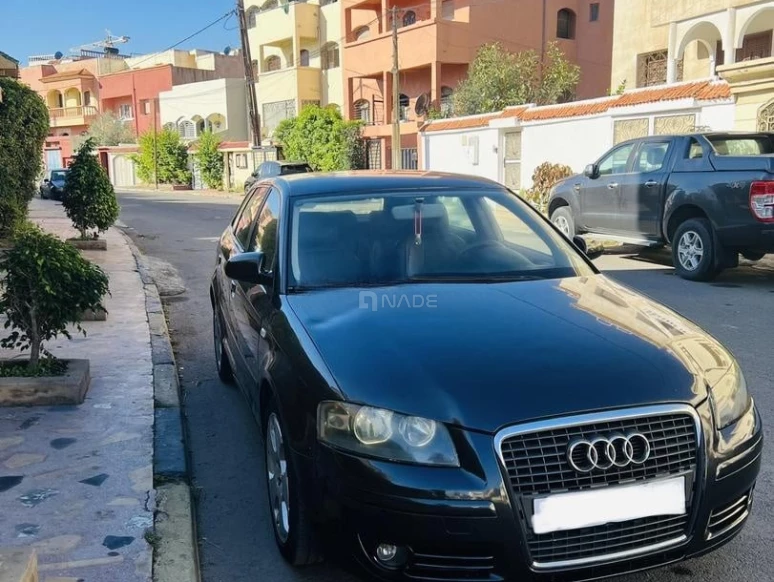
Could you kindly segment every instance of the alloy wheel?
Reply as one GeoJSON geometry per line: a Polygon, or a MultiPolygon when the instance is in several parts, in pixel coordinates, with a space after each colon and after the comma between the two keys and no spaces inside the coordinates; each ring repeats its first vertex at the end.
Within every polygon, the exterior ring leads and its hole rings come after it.
{"type": "Polygon", "coordinates": [[[678,258],[682,267],[688,271],[695,271],[699,266],[704,255],[704,247],[703,242],[699,234],[694,231],[686,231],[681,237],[678,243],[678,258]]]}
{"type": "Polygon", "coordinates": [[[570,236],[570,227],[569,223],[565,217],[560,215],[555,217],[553,221],[554,225],[564,234],[568,237],[570,236]]]}
{"type": "Polygon", "coordinates": [[[288,465],[285,449],[283,436],[278,417],[273,412],[268,419],[266,445],[266,463],[268,487],[272,519],[277,536],[283,544],[288,540],[290,529],[290,521],[289,517],[290,507],[288,465]]]}

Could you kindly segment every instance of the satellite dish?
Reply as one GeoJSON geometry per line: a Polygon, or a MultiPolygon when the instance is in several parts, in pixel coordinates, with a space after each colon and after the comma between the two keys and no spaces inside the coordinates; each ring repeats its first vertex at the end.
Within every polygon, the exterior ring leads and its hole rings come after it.
{"type": "Polygon", "coordinates": [[[230,46],[226,46],[223,51],[224,55],[228,55],[231,53],[232,49],[230,46]]]}
{"type": "Polygon", "coordinates": [[[415,113],[420,116],[427,114],[428,107],[430,100],[430,96],[426,93],[422,93],[417,99],[415,105],[415,113]]]}
{"type": "Polygon", "coordinates": [[[54,55],[55,59],[58,60],[62,59],[63,55],[64,54],[60,51],[57,51],[54,55]]]}

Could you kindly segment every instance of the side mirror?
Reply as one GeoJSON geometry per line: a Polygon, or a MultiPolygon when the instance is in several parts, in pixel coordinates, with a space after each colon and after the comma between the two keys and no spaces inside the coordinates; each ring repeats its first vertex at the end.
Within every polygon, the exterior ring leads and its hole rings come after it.
{"type": "Polygon", "coordinates": [[[47,178],[44,178],[43,181],[44,183],[48,183],[51,181],[47,178]]]}
{"type": "Polygon", "coordinates": [[[254,284],[270,284],[273,280],[272,276],[263,271],[264,255],[262,252],[247,252],[235,256],[228,260],[225,266],[225,273],[228,278],[245,283],[254,284]]]}
{"type": "Polygon", "coordinates": [[[584,175],[591,179],[596,179],[599,175],[599,167],[595,164],[588,164],[584,170],[584,175]]]}
{"type": "Polygon", "coordinates": [[[589,249],[587,244],[585,240],[580,236],[575,235],[572,240],[576,247],[587,256],[590,260],[594,260],[602,255],[605,249],[601,246],[589,249]]]}

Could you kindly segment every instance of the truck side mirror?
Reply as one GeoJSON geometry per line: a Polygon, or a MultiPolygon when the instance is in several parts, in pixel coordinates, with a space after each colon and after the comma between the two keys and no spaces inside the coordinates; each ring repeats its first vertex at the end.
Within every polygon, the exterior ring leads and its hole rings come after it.
{"type": "Polygon", "coordinates": [[[585,176],[591,179],[596,179],[599,175],[599,167],[595,164],[589,164],[585,167],[584,174],[585,176]]]}

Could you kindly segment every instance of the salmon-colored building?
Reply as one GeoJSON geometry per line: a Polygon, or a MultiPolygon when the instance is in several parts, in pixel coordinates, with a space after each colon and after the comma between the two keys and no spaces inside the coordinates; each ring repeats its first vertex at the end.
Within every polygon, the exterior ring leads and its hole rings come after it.
{"type": "Polygon", "coordinates": [[[425,118],[428,106],[438,108],[443,113],[450,112],[454,89],[464,77],[480,46],[497,41],[512,53],[531,49],[542,55],[549,42],[556,41],[570,60],[581,67],[581,78],[574,97],[582,99],[605,95],[610,87],[614,0],[346,0],[342,0],[343,31],[346,35],[343,48],[344,92],[343,110],[350,118],[361,119],[366,123],[364,134],[368,141],[368,159],[370,167],[390,168],[391,164],[391,126],[393,107],[399,107],[402,158],[402,168],[417,168],[417,130],[425,118]],[[393,5],[398,8],[399,103],[393,104],[392,71],[393,42],[391,34],[393,5]]]}

